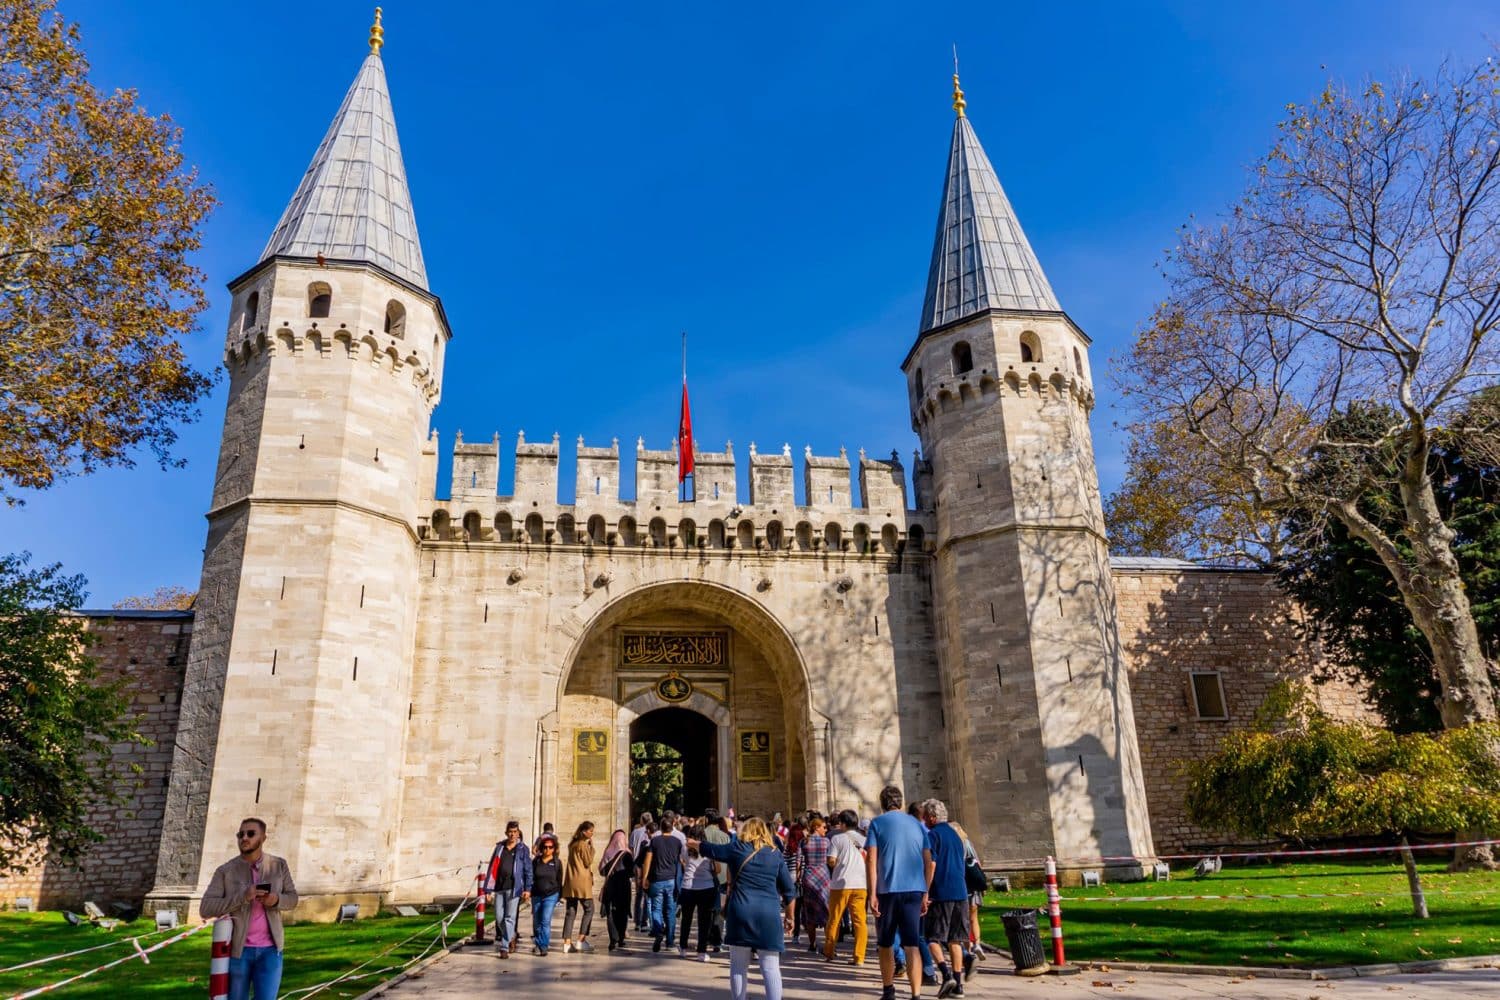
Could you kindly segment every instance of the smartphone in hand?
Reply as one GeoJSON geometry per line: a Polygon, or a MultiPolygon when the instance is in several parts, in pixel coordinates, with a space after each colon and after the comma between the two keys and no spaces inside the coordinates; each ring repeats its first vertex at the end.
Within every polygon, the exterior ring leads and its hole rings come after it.
{"type": "Polygon", "coordinates": [[[255,884],[255,889],[264,892],[271,892],[271,882],[260,882],[255,884]]]}

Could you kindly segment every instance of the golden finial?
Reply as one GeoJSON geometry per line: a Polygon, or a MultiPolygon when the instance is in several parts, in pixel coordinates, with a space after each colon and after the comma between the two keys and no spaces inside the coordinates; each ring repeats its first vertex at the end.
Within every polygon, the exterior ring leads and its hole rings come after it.
{"type": "Polygon", "coordinates": [[[954,101],[952,105],[959,119],[965,117],[966,102],[959,81],[959,64],[956,43],[953,47],[954,67],[953,81],[954,85],[953,97],[954,101]]]}
{"type": "Polygon", "coordinates": [[[369,38],[370,52],[378,55],[383,45],[382,8],[377,6],[374,11],[374,22],[371,27],[369,38]]]}

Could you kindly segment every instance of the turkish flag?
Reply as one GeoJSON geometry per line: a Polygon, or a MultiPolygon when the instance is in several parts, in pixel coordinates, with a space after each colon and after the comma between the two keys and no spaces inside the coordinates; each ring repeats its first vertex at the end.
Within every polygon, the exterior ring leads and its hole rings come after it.
{"type": "Polygon", "coordinates": [[[684,380],[678,436],[679,456],[679,486],[694,472],[694,458],[691,419],[687,384],[684,380]]]}

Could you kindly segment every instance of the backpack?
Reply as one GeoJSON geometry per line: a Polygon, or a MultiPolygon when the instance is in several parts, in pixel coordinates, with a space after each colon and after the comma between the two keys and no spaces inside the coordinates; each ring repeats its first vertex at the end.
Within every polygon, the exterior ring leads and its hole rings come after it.
{"type": "Polygon", "coordinates": [[[977,893],[982,894],[988,887],[988,879],[983,870],[975,860],[971,859],[966,861],[964,874],[966,887],[971,894],[977,893]]]}

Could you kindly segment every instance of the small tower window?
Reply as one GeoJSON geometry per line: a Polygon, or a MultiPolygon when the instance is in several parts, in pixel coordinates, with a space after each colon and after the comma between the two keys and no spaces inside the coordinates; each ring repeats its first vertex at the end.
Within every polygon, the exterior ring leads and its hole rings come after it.
{"type": "Polygon", "coordinates": [[[315,282],[308,287],[309,304],[309,317],[314,318],[325,318],[330,315],[331,305],[331,288],[328,284],[321,282],[315,282]]]}
{"type": "Polygon", "coordinates": [[[925,391],[923,370],[919,367],[915,373],[914,385],[915,387],[915,392],[918,397],[922,397],[925,391]]]}
{"type": "Polygon", "coordinates": [[[1040,342],[1035,333],[1028,331],[1022,334],[1020,340],[1020,347],[1021,359],[1023,363],[1041,363],[1043,359],[1040,342]]]}
{"type": "Polygon", "coordinates": [[[258,316],[259,296],[258,291],[252,291],[246,300],[244,310],[242,324],[242,331],[252,330],[256,325],[258,316]]]}
{"type": "Polygon", "coordinates": [[[384,324],[384,332],[391,337],[403,338],[406,318],[406,311],[400,302],[392,300],[387,305],[384,324]]]}
{"type": "Polygon", "coordinates": [[[973,367],[972,351],[969,343],[961,341],[953,346],[952,355],[954,374],[961,374],[971,371],[973,367]]]}
{"type": "Polygon", "coordinates": [[[1084,373],[1084,371],[1081,353],[1077,347],[1073,347],[1073,354],[1076,373],[1081,377],[1084,373]]]}

